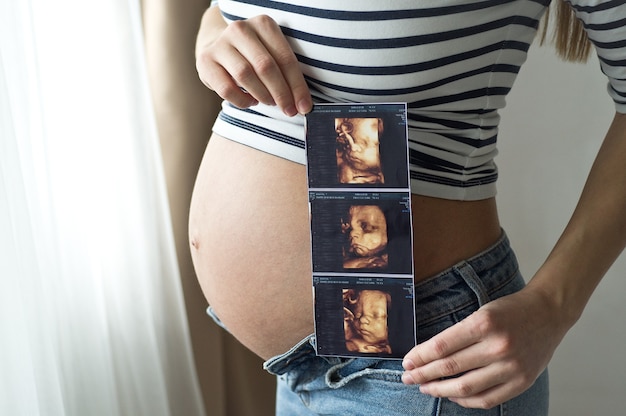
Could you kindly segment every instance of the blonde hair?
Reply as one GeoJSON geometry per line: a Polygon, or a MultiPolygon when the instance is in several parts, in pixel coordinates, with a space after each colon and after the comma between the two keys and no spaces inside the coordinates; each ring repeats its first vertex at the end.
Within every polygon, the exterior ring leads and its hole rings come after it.
{"type": "Polygon", "coordinates": [[[553,20],[553,26],[551,40],[555,47],[558,56],[567,61],[574,62],[584,62],[588,60],[592,49],[592,45],[584,29],[583,24],[576,16],[572,7],[563,0],[554,0],[551,5],[547,10],[543,19],[543,23],[541,32],[540,44],[544,44],[546,39],[551,20],[553,20]],[[550,19],[551,13],[554,13],[554,18],[550,19]]]}

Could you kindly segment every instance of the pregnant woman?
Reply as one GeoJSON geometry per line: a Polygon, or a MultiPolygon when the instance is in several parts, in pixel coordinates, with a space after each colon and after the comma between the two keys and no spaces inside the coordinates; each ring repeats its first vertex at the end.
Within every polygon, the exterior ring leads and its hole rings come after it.
{"type": "Polygon", "coordinates": [[[562,338],[579,317],[594,288],[626,244],[626,122],[626,28],[626,6],[615,0],[575,0],[563,5],[565,25],[565,55],[584,56],[588,47],[582,24],[566,20],[574,10],[597,49],[617,110],[572,219],[546,261],[525,287],[507,239],[499,224],[495,195],[498,116],[547,7],[548,0],[320,0],[316,1],[220,0],[205,12],[198,35],[196,54],[199,77],[225,100],[198,174],[191,206],[190,242],[197,275],[214,318],[248,348],[266,360],[265,368],[278,377],[277,414],[282,415],[547,415],[548,398],[546,366],[562,338]],[[407,102],[408,109],[416,313],[418,344],[402,360],[320,357],[315,355],[308,205],[304,147],[304,116],[315,103],[407,102]]]}

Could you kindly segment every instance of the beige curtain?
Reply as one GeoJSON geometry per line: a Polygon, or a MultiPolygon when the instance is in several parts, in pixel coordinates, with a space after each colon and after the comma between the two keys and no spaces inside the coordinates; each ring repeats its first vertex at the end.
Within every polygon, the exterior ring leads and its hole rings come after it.
{"type": "Polygon", "coordinates": [[[187,228],[189,204],[195,176],[220,104],[220,100],[199,81],[195,70],[194,47],[195,37],[203,11],[209,6],[211,0],[142,0],[148,69],[162,150],[178,258],[195,360],[207,415],[211,416],[246,415],[262,416],[274,414],[275,384],[273,377],[263,371],[261,361],[215,324],[205,314],[206,302],[197,283],[188,247],[187,228]]]}

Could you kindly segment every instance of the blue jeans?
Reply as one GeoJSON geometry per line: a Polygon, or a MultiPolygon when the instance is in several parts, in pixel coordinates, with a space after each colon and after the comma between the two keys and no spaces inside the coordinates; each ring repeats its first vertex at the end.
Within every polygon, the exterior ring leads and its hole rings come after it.
{"type": "MultiPolygon", "coordinates": [[[[391,360],[352,358],[318,357],[315,353],[315,337],[311,335],[300,342],[289,351],[266,361],[264,367],[268,372],[277,375],[277,416],[324,415],[366,415],[389,416],[393,415],[492,416],[498,415],[521,416],[543,416],[548,414],[548,378],[547,371],[540,376],[532,387],[521,395],[495,408],[488,410],[466,409],[444,398],[434,398],[420,393],[416,386],[406,386],[401,381],[401,360],[391,360]]],[[[504,233],[499,242],[484,252],[447,270],[439,275],[418,284],[415,289],[418,342],[422,342],[460,321],[489,301],[517,291],[524,287],[524,281],[519,272],[517,261],[504,233]]]]}

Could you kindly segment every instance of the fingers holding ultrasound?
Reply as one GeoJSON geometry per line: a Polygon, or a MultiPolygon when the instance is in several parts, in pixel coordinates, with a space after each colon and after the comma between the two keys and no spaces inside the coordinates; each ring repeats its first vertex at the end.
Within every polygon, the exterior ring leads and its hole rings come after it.
{"type": "Polygon", "coordinates": [[[290,116],[309,111],[312,104],[308,88],[300,69],[296,57],[277,24],[268,16],[258,16],[245,20],[232,22],[224,30],[219,37],[201,52],[198,61],[198,71],[203,82],[224,99],[239,107],[245,108],[260,103],[268,105],[276,105],[286,114],[290,116]]]}

